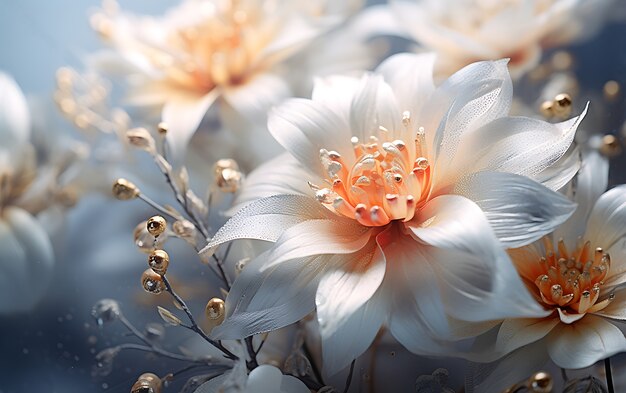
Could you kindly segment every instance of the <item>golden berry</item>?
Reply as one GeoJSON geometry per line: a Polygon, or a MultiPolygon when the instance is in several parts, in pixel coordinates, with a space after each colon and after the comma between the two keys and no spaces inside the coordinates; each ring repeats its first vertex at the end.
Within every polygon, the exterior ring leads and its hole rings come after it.
{"type": "Polygon", "coordinates": [[[532,392],[537,393],[547,393],[552,392],[553,384],[552,378],[549,373],[543,372],[538,372],[530,377],[529,382],[529,387],[532,392]]]}
{"type": "Polygon", "coordinates": [[[153,251],[148,257],[148,264],[151,269],[156,273],[163,276],[166,272],[169,265],[169,257],[167,253],[163,250],[158,249],[153,251]]]}
{"type": "Polygon", "coordinates": [[[561,117],[566,117],[571,114],[572,106],[572,100],[570,95],[566,93],[561,93],[556,96],[554,100],[554,104],[553,109],[555,115],[561,117]]]}
{"type": "Polygon", "coordinates": [[[162,278],[159,274],[155,272],[151,269],[147,269],[142,273],[141,280],[142,286],[146,292],[157,294],[161,293],[165,289],[165,285],[162,278]]]}
{"type": "Polygon", "coordinates": [[[205,309],[205,313],[208,319],[215,321],[219,321],[218,324],[222,322],[224,318],[225,314],[225,305],[223,300],[219,298],[213,298],[208,301],[205,309]]]}
{"type": "Polygon", "coordinates": [[[131,393],[160,393],[162,388],[162,383],[160,378],[156,375],[152,373],[145,373],[140,376],[131,389],[131,393]]]}
{"type": "Polygon", "coordinates": [[[161,216],[156,215],[148,219],[147,224],[146,222],[146,227],[149,233],[155,237],[157,237],[163,233],[166,229],[167,223],[165,219],[161,216]]]}

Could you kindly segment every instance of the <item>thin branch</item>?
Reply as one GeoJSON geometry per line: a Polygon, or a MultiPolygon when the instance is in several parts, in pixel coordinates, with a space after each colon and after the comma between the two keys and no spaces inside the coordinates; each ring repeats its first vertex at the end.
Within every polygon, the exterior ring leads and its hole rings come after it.
{"type": "Polygon", "coordinates": [[[186,314],[191,323],[191,326],[185,326],[198,334],[210,344],[221,351],[226,358],[233,360],[238,360],[238,357],[222,345],[221,342],[214,340],[207,336],[205,332],[199,327],[194,318],[188,307],[184,301],[173,289],[171,285],[165,275],[161,276],[166,287],[166,291],[171,295],[182,308],[186,314]]]}
{"type": "Polygon", "coordinates": [[[145,352],[149,352],[157,354],[161,356],[176,360],[188,362],[195,363],[199,365],[206,365],[210,366],[214,364],[208,359],[196,358],[192,358],[187,356],[174,353],[167,351],[153,345],[145,345],[126,343],[113,347],[122,350],[137,350],[145,352]]]}

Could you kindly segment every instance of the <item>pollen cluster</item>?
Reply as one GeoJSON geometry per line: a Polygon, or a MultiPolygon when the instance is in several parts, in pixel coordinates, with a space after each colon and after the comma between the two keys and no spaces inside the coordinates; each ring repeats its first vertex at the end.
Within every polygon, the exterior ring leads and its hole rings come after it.
{"type": "MultiPolygon", "coordinates": [[[[311,188],[316,192],[316,199],[327,207],[346,217],[354,218],[365,226],[383,226],[394,220],[408,221],[412,219],[416,210],[426,202],[431,190],[432,167],[427,157],[424,129],[420,127],[417,132],[412,146],[408,146],[403,140],[391,140],[389,130],[379,126],[377,134],[370,136],[368,141],[362,141],[355,137],[351,138],[355,157],[354,164],[350,166],[338,152],[320,149],[320,160],[328,176],[326,180],[330,186],[325,188],[310,184],[311,188]]],[[[410,113],[404,112],[402,122],[407,129],[411,126],[410,113]]]]}
{"type": "Polygon", "coordinates": [[[575,250],[568,250],[563,240],[559,240],[556,251],[551,239],[544,238],[545,256],[538,260],[539,274],[534,278],[534,282],[539,291],[539,295],[546,306],[560,307],[576,314],[592,313],[604,309],[613,299],[612,293],[602,301],[598,301],[601,295],[601,289],[610,268],[610,256],[599,247],[592,252],[590,242],[581,243],[575,250]]]}

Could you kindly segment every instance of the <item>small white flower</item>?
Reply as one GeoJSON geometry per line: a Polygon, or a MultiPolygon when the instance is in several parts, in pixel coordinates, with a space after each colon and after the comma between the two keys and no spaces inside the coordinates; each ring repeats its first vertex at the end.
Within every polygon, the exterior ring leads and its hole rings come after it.
{"type": "Polygon", "coordinates": [[[201,385],[194,393],[310,393],[310,391],[303,382],[292,376],[287,375],[283,375],[279,369],[270,365],[261,365],[250,372],[250,374],[242,379],[240,384],[234,385],[229,382],[232,372],[223,375],[201,385]]]}
{"type": "Polygon", "coordinates": [[[220,120],[230,131],[243,132],[264,122],[267,109],[292,94],[280,65],[342,19],[342,10],[320,3],[321,8],[314,7],[310,1],[242,0],[215,1],[209,0],[187,0],[161,17],[136,16],[119,12],[118,7],[110,2],[101,13],[95,14],[92,21],[95,27],[117,52],[117,58],[108,58],[104,65],[111,71],[126,67],[122,72],[132,77],[128,100],[132,105],[161,107],[162,120],[170,126],[167,136],[174,157],[179,158],[209,108],[218,102],[220,120]]]}
{"type": "Polygon", "coordinates": [[[268,125],[271,133],[288,152],[251,173],[238,202],[247,203],[210,241],[204,252],[211,253],[218,245],[235,239],[250,238],[276,242],[272,249],[249,262],[234,284],[226,301],[227,319],[213,333],[220,338],[239,338],[285,326],[302,318],[316,308],[321,332],[325,370],[334,374],[367,349],[382,325],[387,325],[393,336],[411,351],[424,354],[450,354],[451,348],[444,341],[457,337],[454,321],[478,322],[495,320],[500,316],[535,316],[544,314],[522,284],[500,242],[516,247],[530,243],[551,231],[571,214],[574,205],[561,195],[530,179],[534,178],[556,190],[566,184],[578,168],[578,162],[565,156],[582,116],[557,125],[531,119],[508,117],[512,88],[505,61],[476,63],[465,68],[436,88],[431,77],[435,56],[403,54],[388,58],[375,73],[358,78],[331,77],[317,81],[311,100],[294,99],[271,111],[268,125]]]}
{"type": "Polygon", "coordinates": [[[497,392],[535,371],[550,359],[560,367],[568,369],[585,368],[600,360],[626,350],[626,338],[617,323],[626,320],[626,294],[623,285],[626,281],[626,185],[618,186],[602,194],[607,185],[608,163],[595,152],[588,154],[575,184],[571,188],[570,193],[579,206],[574,215],[550,236],[530,245],[508,251],[517,269],[539,304],[549,311],[549,315],[539,318],[508,319],[503,322],[495,336],[479,339],[483,360],[510,354],[489,368],[491,378],[475,382],[479,391],[497,392]]]}
{"type": "Polygon", "coordinates": [[[511,73],[514,77],[522,75],[537,65],[542,53],[543,49],[559,45],[564,45],[587,36],[596,31],[607,15],[613,0],[574,1],[570,0],[391,0],[391,5],[398,20],[411,37],[429,50],[437,52],[439,56],[437,71],[443,75],[449,75],[469,63],[480,60],[510,58],[511,73]]]}

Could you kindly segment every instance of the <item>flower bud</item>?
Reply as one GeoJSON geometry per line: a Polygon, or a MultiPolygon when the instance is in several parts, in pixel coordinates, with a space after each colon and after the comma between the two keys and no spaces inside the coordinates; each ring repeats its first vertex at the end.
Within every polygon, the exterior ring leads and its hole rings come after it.
{"type": "Polygon", "coordinates": [[[243,176],[238,170],[227,168],[222,171],[216,178],[216,182],[220,190],[224,192],[232,193],[236,192],[240,188],[243,176]]]}
{"type": "Polygon", "coordinates": [[[570,95],[566,93],[562,93],[555,96],[554,100],[553,111],[556,116],[562,117],[566,117],[570,115],[572,110],[572,100],[570,95]]]}
{"type": "Polygon", "coordinates": [[[126,137],[128,141],[132,146],[151,152],[155,152],[155,143],[154,139],[147,129],[143,128],[134,128],[126,132],[126,137]]]}
{"type": "Polygon", "coordinates": [[[215,174],[218,175],[224,170],[227,169],[240,170],[236,161],[232,159],[220,159],[214,164],[213,169],[215,174]]]}
{"type": "Polygon", "coordinates": [[[116,320],[119,316],[121,312],[118,302],[112,299],[101,299],[94,305],[91,312],[92,316],[97,320],[98,325],[116,320]]]}
{"type": "Polygon", "coordinates": [[[162,389],[162,383],[160,378],[156,375],[152,373],[145,373],[140,376],[131,389],[131,393],[160,393],[162,389]]]}
{"type": "Polygon", "coordinates": [[[160,122],[157,127],[159,134],[164,135],[166,134],[168,130],[168,126],[167,123],[163,122],[160,122]]]}
{"type": "Polygon", "coordinates": [[[119,200],[128,200],[136,198],[140,194],[139,190],[137,186],[131,182],[123,178],[120,178],[115,181],[112,188],[112,192],[115,198],[119,200]]]}
{"type": "Polygon", "coordinates": [[[151,269],[156,273],[163,276],[166,272],[169,265],[169,257],[167,253],[163,250],[154,250],[148,257],[148,264],[151,269]]]}
{"type": "Polygon", "coordinates": [[[157,215],[148,219],[147,224],[146,222],[146,227],[149,233],[155,237],[157,237],[163,233],[166,230],[167,224],[166,220],[161,216],[157,215]]]}
{"type": "Polygon", "coordinates": [[[147,269],[142,273],[141,280],[142,286],[146,292],[157,294],[161,293],[165,288],[165,286],[162,277],[151,269],[147,269]]]}
{"type": "Polygon", "coordinates": [[[619,141],[615,136],[611,134],[607,134],[602,137],[601,143],[599,149],[600,153],[606,157],[611,158],[618,156],[622,152],[622,148],[619,141]]]}

